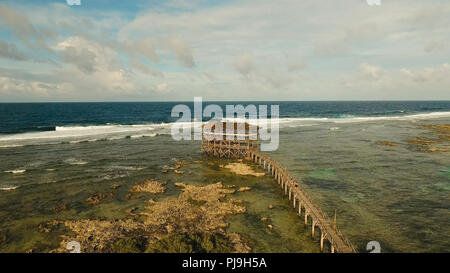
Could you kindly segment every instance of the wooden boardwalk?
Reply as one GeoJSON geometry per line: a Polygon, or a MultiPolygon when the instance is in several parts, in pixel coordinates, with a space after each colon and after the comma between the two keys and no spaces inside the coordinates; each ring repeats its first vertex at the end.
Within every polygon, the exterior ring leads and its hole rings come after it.
{"type": "Polygon", "coordinates": [[[320,245],[322,251],[323,249],[325,239],[329,241],[330,243],[331,252],[348,253],[353,253],[357,252],[355,248],[336,227],[336,223],[331,221],[326,214],[321,211],[320,208],[315,206],[312,200],[306,192],[296,180],[276,161],[256,150],[250,150],[250,159],[272,175],[281,186],[285,194],[289,196],[289,200],[291,200],[294,208],[298,207],[298,215],[304,214],[305,224],[308,224],[308,217],[311,219],[312,235],[314,237],[316,227],[320,229],[320,245]]]}

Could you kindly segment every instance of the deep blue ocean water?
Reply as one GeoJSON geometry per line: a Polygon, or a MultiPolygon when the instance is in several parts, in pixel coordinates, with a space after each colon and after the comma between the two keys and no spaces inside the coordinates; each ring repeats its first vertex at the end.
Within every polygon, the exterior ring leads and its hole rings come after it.
{"type": "MultiPolygon", "coordinates": [[[[178,104],[186,104],[193,110],[193,102],[134,102],[114,103],[107,102],[103,103],[0,103],[0,134],[13,134],[29,132],[54,131],[59,126],[84,126],[107,125],[115,124],[120,125],[154,124],[174,122],[176,118],[171,118],[171,109],[178,104]]],[[[218,104],[224,109],[226,104],[241,104],[245,106],[250,104],[261,105],[280,105],[280,118],[341,118],[364,117],[383,117],[404,116],[425,113],[450,111],[450,101],[369,101],[363,102],[355,101],[341,102],[203,102],[203,108],[208,104],[218,104]]]]}

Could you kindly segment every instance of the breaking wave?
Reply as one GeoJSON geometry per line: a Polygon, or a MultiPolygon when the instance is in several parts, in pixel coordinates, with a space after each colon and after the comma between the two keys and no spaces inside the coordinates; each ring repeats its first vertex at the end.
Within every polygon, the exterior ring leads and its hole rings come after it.
{"type": "MultiPolygon", "coordinates": [[[[119,125],[113,124],[86,126],[56,126],[53,131],[49,131],[31,132],[15,134],[6,134],[0,135],[0,148],[7,148],[20,147],[26,145],[55,144],[65,143],[74,144],[87,142],[119,140],[126,138],[154,137],[159,135],[170,134],[173,123],[162,123],[158,124],[147,124],[119,125]]],[[[421,113],[406,115],[400,111],[397,115],[375,116],[355,116],[346,114],[336,115],[329,117],[283,117],[279,119],[279,128],[288,127],[314,126],[322,123],[333,123],[337,124],[344,123],[365,122],[389,120],[421,120],[448,117],[450,117],[450,112],[441,112],[421,113]]],[[[258,124],[258,120],[248,120],[249,123],[258,124]]],[[[266,123],[271,124],[268,118],[266,123]]]]}

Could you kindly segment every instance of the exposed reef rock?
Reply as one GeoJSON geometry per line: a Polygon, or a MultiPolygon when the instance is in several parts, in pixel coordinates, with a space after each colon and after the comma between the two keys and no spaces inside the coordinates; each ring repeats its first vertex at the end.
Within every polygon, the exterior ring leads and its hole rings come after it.
{"type": "Polygon", "coordinates": [[[148,179],[144,181],[133,186],[130,190],[131,193],[137,193],[141,192],[157,194],[162,193],[166,190],[165,189],[164,185],[167,183],[163,182],[160,182],[154,179],[148,179]]]}
{"type": "MultiPolygon", "coordinates": [[[[236,192],[235,188],[228,186],[223,186],[221,182],[202,186],[196,186],[179,183],[175,184],[184,191],[177,197],[172,197],[159,201],[148,200],[146,209],[133,219],[117,220],[85,220],[67,221],[63,223],[75,234],[71,236],[63,236],[60,247],[54,252],[67,252],[66,246],[69,241],[78,241],[81,246],[81,252],[217,252],[247,252],[251,250],[238,234],[226,232],[227,224],[224,217],[238,213],[244,213],[246,209],[240,200],[228,199],[226,195],[236,192]]],[[[135,207],[126,212],[134,215],[135,207]]]]}
{"type": "Polygon", "coordinates": [[[74,237],[62,236],[62,241],[59,248],[55,252],[68,252],[66,247],[69,242],[74,241],[80,243],[81,248],[81,252],[85,253],[100,252],[112,252],[112,247],[115,242],[121,239],[134,236],[132,234],[137,234],[143,231],[144,227],[142,223],[129,219],[125,220],[108,221],[96,220],[89,220],[67,221],[64,222],[65,226],[77,235],[74,237]]]}
{"type": "Polygon", "coordinates": [[[249,191],[252,189],[249,187],[240,187],[237,191],[240,192],[249,191]]]}
{"type": "Polygon", "coordinates": [[[45,223],[42,223],[38,225],[38,231],[44,233],[48,233],[52,231],[61,224],[63,223],[62,221],[54,220],[53,221],[45,223]]]}
{"type": "Polygon", "coordinates": [[[250,175],[258,177],[263,176],[266,174],[263,172],[256,172],[248,165],[244,163],[240,162],[235,162],[237,163],[232,163],[228,164],[225,166],[223,167],[230,170],[230,172],[240,175],[250,175]]]}

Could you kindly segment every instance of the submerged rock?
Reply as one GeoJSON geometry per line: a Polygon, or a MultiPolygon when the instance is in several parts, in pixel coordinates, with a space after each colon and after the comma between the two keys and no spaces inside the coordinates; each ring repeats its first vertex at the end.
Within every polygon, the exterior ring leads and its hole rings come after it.
{"type": "Polygon", "coordinates": [[[101,193],[97,193],[91,196],[86,199],[86,202],[91,205],[97,205],[101,203],[107,196],[104,194],[100,192],[101,193]]]}
{"type": "Polygon", "coordinates": [[[450,145],[448,143],[450,140],[450,124],[428,124],[422,126],[430,130],[431,134],[433,134],[433,139],[426,139],[419,137],[412,139],[408,140],[408,143],[418,145],[420,150],[424,151],[433,152],[450,152],[450,149],[446,148],[450,145]],[[428,147],[433,144],[434,147],[428,147]]]}
{"type": "Polygon", "coordinates": [[[437,140],[428,140],[417,137],[416,139],[411,139],[407,141],[412,144],[428,145],[433,144],[437,142],[437,140]]]}
{"type": "Polygon", "coordinates": [[[392,142],[384,141],[380,142],[379,141],[379,145],[389,146],[393,147],[398,145],[397,144],[392,142]]]}
{"type": "Polygon", "coordinates": [[[64,204],[61,204],[51,208],[52,211],[56,213],[58,213],[62,211],[67,210],[68,207],[67,204],[63,203],[64,204]]]}
{"type": "MultiPolygon", "coordinates": [[[[170,235],[158,241],[153,242],[147,249],[146,252],[151,253],[227,253],[234,252],[236,248],[235,237],[218,233],[214,234],[204,233],[198,233],[196,234],[180,234],[170,235]]],[[[247,252],[244,247],[242,252],[247,252]]]]}
{"type": "Polygon", "coordinates": [[[450,149],[446,149],[434,147],[430,147],[432,148],[428,148],[427,151],[432,152],[450,152],[450,149]]]}

